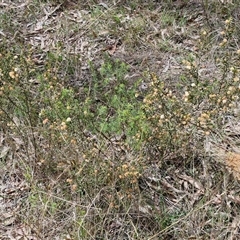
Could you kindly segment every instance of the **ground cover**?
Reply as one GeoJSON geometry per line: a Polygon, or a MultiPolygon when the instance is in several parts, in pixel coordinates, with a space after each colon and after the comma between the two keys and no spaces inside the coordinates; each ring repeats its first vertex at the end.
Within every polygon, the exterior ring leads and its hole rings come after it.
{"type": "Polygon", "coordinates": [[[21,0],[17,1],[3,0],[0,4],[0,187],[0,233],[1,239],[205,239],[239,239],[239,207],[240,153],[238,145],[239,139],[239,62],[240,58],[239,35],[239,10],[237,1],[130,1],[59,1],[21,0]]]}

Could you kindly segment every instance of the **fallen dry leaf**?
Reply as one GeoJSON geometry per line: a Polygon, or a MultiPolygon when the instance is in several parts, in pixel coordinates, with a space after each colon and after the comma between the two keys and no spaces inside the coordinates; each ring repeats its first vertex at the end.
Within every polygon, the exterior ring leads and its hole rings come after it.
{"type": "Polygon", "coordinates": [[[10,147],[5,146],[1,146],[3,147],[0,147],[0,159],[5,159],[10,149],[10,147]]]}

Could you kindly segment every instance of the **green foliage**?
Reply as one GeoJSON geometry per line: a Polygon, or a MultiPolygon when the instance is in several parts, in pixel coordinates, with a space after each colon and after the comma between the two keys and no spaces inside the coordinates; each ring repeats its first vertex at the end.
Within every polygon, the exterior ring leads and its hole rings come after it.
{"type": "Polygon", "coordinates": [[[141,107],[142,103],[136,100],[137,86],[129,86],[128,82],[125,80],[125,76],[128,70],[128,66],[124,63],[117,60],[114,61],[109,58],[106,58],[104,63],[99,70],[95,70],[92,66],[92,77],[93,75],[92,89],[86,89],[88,95],[83,105],[83,111],[88,123],[90,123],[88,127],[90,129],[95,129],[97,132],[101,132],[110,136],[123,133],[131,138],[137,135],[143,136],[148,130],[145,115],[141,107]]]}

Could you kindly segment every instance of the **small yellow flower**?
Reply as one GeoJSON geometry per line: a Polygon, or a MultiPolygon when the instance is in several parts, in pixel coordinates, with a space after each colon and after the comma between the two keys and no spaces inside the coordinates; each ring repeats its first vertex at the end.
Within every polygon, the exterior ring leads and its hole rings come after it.
{"type": "Polygon", "coordinates": [[[224,105],[227,101],[227,99],[223,99],[222,102],[224,105]]]}
{"type": "Polygon", "coordinates": [[[43,123],[44,126],[49,120],[47,117],[46,119],[44,119],[42,123],[43,123]]]}
{"type": "Polygon", "coordinates": [[[20,72],[20,68],[16,67],[14,68],[14,72],[19,73],[20,72]]]}
{"type": "Polygon", "coordinates": [[[16,72],[12,71],[10,73],[9,71],[9,75],[13,80],[15,77],[15,73],[16,72]]]}
{"type": "Polygon", "coordinates": [[[169,92],[167,95],[169,97],[173,96],[172,95],[172,91],[170,89],[169,92]]]}
{"type": "Polygon", "coordinates": [[[210,93],[209,98],[215,98],[217,96],[215,94],[211,94],[210,93]]]}
{"type": "Polygon", "coordinates": [[[228,25],[232,22],[232,18],[227,19],[225,20],[225,24],[228,25]]]}
{"type": "Polygon", "coordinates": [[[223,38],[223,41],[218,45],[222,46],[226,45],[227,41],[226,37],[224,40],[223,38]]]}
{"type": "Polygon", "coordinates": [[[60,128],[61,130],[65,130],[67,127],[66,123],[64,122],[62,122],[60,128]]]}
{"type": "Polygon", "coordinates": [[[66,122],[71,122],[71,118],[69,116],[66,120],[66,122]]]}
{"type": "Polygon", "coordinates": [[[71,189],[74,193],[77,189],[77,185],[75,184],[74,184],[72,186],[71,184],[71,189]]]}
{"type": "Polygon", "coordinates": [[[123,164],[122,167],[123,169],[127,169],[128,168],[127,164],[123,164]]]}
{"type": "Polygon", "coordinates": [[[71,184],[73,180],[69,178],[65,181],[71,184]]]}
{"type": "Polygon", "coordinates": [[[231,99],[235,101],[239,99],[239,96],[235,95],[234,95],[230,98],[233,98],[231,99]]]}
{"type": "Polygon", "coordinates": [[[144,102],[142,103],[149,104],[150,106],[151,102],[148,98],[144,98],[143,101],[144,102]]]}

